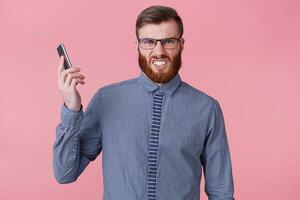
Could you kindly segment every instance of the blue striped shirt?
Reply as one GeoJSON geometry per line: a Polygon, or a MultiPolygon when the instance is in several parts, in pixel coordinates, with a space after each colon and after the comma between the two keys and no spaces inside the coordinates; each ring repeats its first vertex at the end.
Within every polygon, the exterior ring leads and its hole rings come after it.
{"type": "Polygon", "coordinates": [[[234,189],[230,154],[222,111],[217,100],[183,81],[178,74],[170,81],[160,86],[151,81],[142,72],[138,77],[105,86],[99,89],[92,98],[84,112],[81,110],[77,112],[67,109],[63,103],[61,110],[61,122],[56,128],[56,138],[54,144],[53,164],[55,178],[61,184],[75,182],[80,175],[91,161],[95,160],[102,151],[103,181],[103,200],[200,200],[200,184],[203,173],[205,180],[205,191],[210,200],[233,200],[234,189]]]}

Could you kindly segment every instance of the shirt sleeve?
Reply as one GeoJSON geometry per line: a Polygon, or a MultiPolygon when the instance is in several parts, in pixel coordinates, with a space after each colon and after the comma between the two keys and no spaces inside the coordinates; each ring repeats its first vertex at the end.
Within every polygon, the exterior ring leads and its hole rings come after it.
{"type": "Polygon", "coordinates": [[[53,147],[53,161],[54,175],[58,183],[64,184],[76,181],[77,179],[91,161],[95,160],[97,156],[101,153],[102,147],[102,137],[99,120],[99,106],[100,96],[97,92],[91,100],[87,107],[86,111],[84,113],[81,108],[80,111],[74,111],[70,110],[63,104],[61,108],[61,123],[56,128],[56,138],[53,147]]]}
{"type": "Polygon", "coordinates": [[[203,149],[200,158],[203,168],[204,175],[205,179],[205,191],[209,199],[210,200],[234,200],[233,193],[234,195],[234,185],[233,181],[231,160],[229,148],[222,111],[219,104],[217,100],[213,100],[213,105],[211,106],[211,110],[207,135],[203,149]]]}

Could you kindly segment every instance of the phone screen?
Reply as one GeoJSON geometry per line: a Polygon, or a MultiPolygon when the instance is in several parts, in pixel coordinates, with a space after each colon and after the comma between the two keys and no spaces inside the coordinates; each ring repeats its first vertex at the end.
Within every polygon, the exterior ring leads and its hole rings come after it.
{"type": "Polygon", "coordinates": [[[63,43],[62,43],[57,47],[57,51],[59,55],[59,57],[63,56],[64,58],[64,66],[63,66],[65,70],[71,67],[72,67],[70,60],[65,47],[63,43]]]}

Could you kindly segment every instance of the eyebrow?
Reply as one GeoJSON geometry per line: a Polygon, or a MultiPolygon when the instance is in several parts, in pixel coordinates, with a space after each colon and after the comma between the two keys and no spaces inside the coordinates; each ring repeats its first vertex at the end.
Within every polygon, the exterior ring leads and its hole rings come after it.
{"type": "Polygon", "coordinates": [[[154,39],[158,40],[165,39],[174,38],[179,39],[177,37],[173,36],[169,37],[161,38],[160,39],[149,37],[141,37],[141,39],[146,39],[144,38],[150,39],[154,39]]]}

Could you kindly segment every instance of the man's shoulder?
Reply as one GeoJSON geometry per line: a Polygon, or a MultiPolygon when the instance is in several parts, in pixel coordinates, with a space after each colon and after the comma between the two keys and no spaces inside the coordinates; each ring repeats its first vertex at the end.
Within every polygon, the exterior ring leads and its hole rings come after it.
{"type": "Polygon", "coordinates": [[[135,78],[132,78],[113,83],[100,87],[97,92],[100,95],[104,95],[106,93],[116,92],[125,91],[131,88],[132,87],[134,87],[137,81],[137,80],[136,76],[135,78]]]}
{"type": "Polygon", "coordinates": [[[209,103],[216,101],[216,99],[214,97],[200,89],[199,89],[184,81],[181,81],[181,89],[186,96],[186,97],[188,96],[192,98],[196,98],[202,100],[200,101],[205,101],[209,103]]]}

